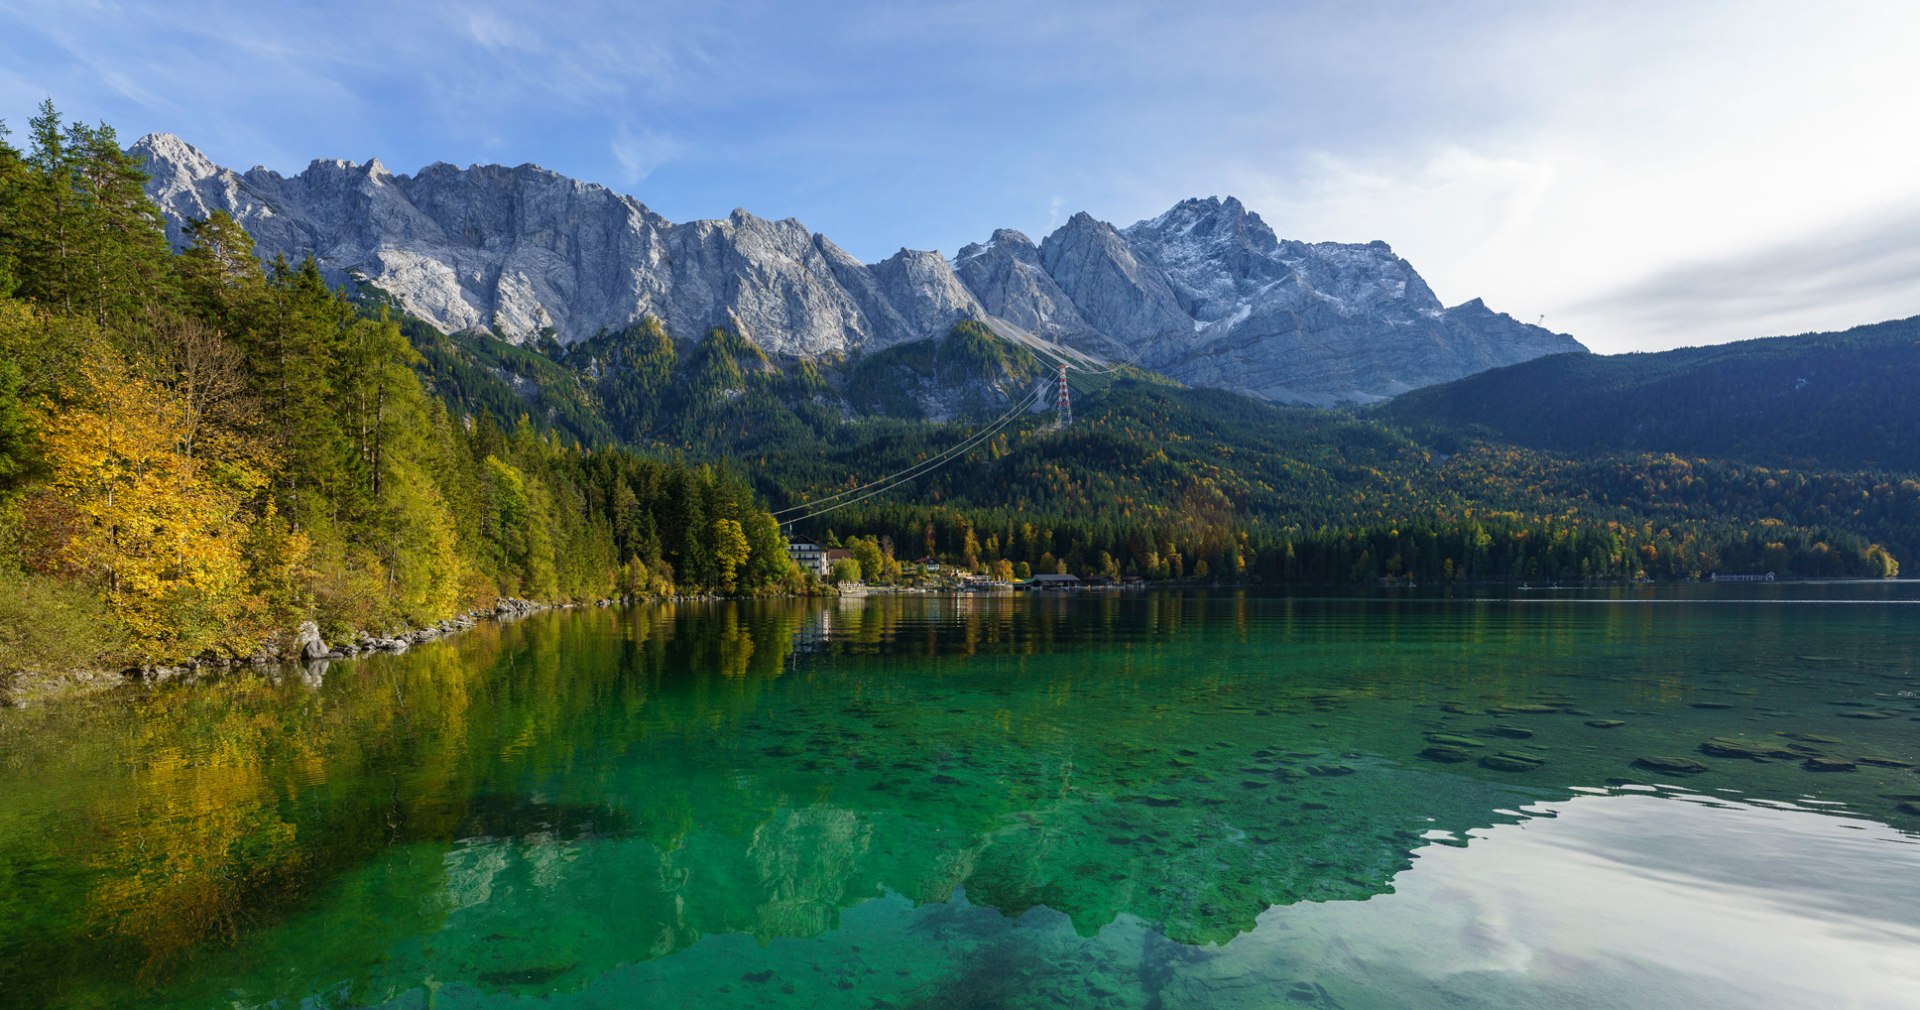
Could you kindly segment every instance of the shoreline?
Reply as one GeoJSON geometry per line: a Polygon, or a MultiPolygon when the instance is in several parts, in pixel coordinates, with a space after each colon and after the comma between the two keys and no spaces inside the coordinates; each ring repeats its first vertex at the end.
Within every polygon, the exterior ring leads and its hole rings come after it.
{"type": "Polygon", "coordinates": [[[471,629],[483,623],[511,621],[548,610],[619,605],[633,600],[601,600],[593,604],[553,603],[504,597],[491,609],[476,608],[427,626],[404,628],[387,635],[374,635],[360,628],[340,645],[327,646],[313,621],[304,621],[289,635],[290,645],[270,642],[253,655],[237,657],[203,657],[172,664],[147,664],[117,669],[104,668],[73,670],[38,676],[20,676],[0,690],[0,708],[21,708],[93,696],[121,686],[192,682],[205,673],[222,673],[245,669],[299,671],[302,676],[315,676],[312,667],[337,661],[384,653],[394,654],[471,629]]]}
{"type": "MultiPolygon", "coordinates": [[[[145,664],[131,667],[80,669],[37,675],[19,675],[10,683],[0,680],[0,709],[28,707],[89,697],[123,686],[195,682],[200,676],[248,669],[292,673],[314,680],[324,674],[324,664],[382,654],[401,654],[418,645],[440,640],[486,623],[506,623],[547,611],[626,606],[649,603],[684,603],[759,598],[696,594],[607,598],[589,602],[549,602],[512,597],[500,598],[492,608],[475,608],[430,625],[403,628],[381,636],[359,629],[335,646],[324,642],[314,621],[305,621],[288,634],[289,643],[271,642],[252,655],[236,657],[202,657],[171,664],[145,664]]],[[[778,594],[780,598],[813,598],[805,594],[778,594]]]]}
{"type": "Polygon", "coordinates": [[[949,595],[959,597],[1069,596],[1118,594],[1152,590],[1225,590],[1246,591],[1344,588],[1365,591],[1506,586],[1518,592],[1551,592],[1582,589],[1701,585],[1727,586],[1840,584],[1916,582],[1920,579],[1835,578],[1831,579],[1778,579],[1770,582],[1696,579],[1632,582],[1600,580],[1536,584],[1504,582],[1322,586],[1264,586],[1235,583],[1152,582],[1126,585],[984,592],[945,587],[862,585],[860,593],[782,594],[767,596],[675,595],[667,597],[608,598],[590,602],[555,603],[510,597],[501,599],[491,608],[476,608],[432,624],[375,636],[362,628],[338,644],[326,644],[313,621],[304,622],[290,634],[291,644],[270,643],[251,656],[198,658],[175,664],[152,664],[116,669],[103,668],[72,670],[37,676],[17,675],[12,682],[0,682],[0,709],[22,708],[89,697],[123,686],[193,682],[204,674],[249,669],[294,673],[317,683],[329,663],[382,654],[400,654],[489,622],[504,623],[547,611],[626,606],[647,603],[687,603],[763,599],[859,599],[872,597],[949,595]]]}

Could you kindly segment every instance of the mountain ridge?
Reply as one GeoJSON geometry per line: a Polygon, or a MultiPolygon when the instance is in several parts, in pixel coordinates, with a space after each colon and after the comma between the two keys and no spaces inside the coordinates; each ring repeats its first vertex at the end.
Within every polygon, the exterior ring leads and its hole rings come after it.
{"type": "Polygon", "coordinates": [[[725,219],[673,223],[630,196],[534,165],[457,167],[438,161],[411,175],[391,173],[379,160],[316,159],[297,175],[225,169],[176,135],[151,133],[134,144],[176,246],[186,222],[224,210],[249,229],[263,258],[313,256],[330,277],[371,283],[444,333],[479,328],[516,344],[551,336],[567,345],[653,317],[679,339],[728,325],[771,354],[818,361],[939,336],[963,320],[1053,341],[1092,355],[1132,360],[1190,384],[1230,389],[1277,401],[1320,405],[1368,401],[1544,354],[1586,350],[1575,340],[1488,310],[1476,299],[1447,309],[1413,268],[1384,242],[1353,244],[1284,240],[1234,197],[1192,199],[1123,230],[1081,211],[1039,242],[1006,228],[948,258],[935,251],[904,249],[876,263],[864,263],[793,218],[773,222],[738,208],[725,219]]]}
{"type": "Polygon", "coordinates": [[[1920,471],[1920,411],[1914,410],[1910,378],[1920,371],[1920,315],[1833,331],[1759,338],[1698,347],[1614,355],[1557,355],[1495,369],[1416,391],[1374,409],[1384,418],[1407,425],[1493,439],[1534,449],[1581,455],[1629,452],[1670,453],[1795,468],[1844,466],[1920,471]]]}

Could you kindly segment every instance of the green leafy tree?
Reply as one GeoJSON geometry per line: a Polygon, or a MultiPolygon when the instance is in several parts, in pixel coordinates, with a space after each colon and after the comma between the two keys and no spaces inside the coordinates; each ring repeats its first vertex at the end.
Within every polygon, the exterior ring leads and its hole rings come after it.
{"type": "Polygon", "coordinates": [[[35,438],[31,417],[20,396],[22,379],[18,365],[10,358],[0,358],[0,508],[4,508],[7,499],[16,492],[31,470],[34,459],[35,438]]]}
{"type": "Polygon", "coordinates": [[[828,579],[830,583],[837,584],[845,582],[859,582],[862,577],[862,570],[859,562],[851,558],[842,558],[834,561],[829,570],[828,579]]]}
{"type": "Polygon", "coordinates": [[[848,539],[846,546],[859,566],[861,572],[876,580],[884,579],[887,574],[887,560],[877,541],[870,537],[857,537],[848,539]]]}
{"type": "Polygon", "coordinates": [[[122,150],[113,127],[102,124],[92,127],[77,123],[69,127],[66,147],[73,190],[74,227],[78,233],[70,278],[73,308],[84,312],[103,326],[132,319],[166,299],[171,280],[169,254],[157,208],[144,192],[146,173],[130,154],[122,150]]]}

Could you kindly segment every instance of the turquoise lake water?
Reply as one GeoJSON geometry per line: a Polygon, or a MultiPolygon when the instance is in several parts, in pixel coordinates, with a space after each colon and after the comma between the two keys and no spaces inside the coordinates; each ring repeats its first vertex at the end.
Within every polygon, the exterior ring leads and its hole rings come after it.
{"type": "Polygon", "coordinates": [[[571,611],[488,627],[401,655],[147,688],[0,714],[0,1007],[1702,1007],[1920,1007],[1920,584],[1880,583],[1661,588],[1332,599],[1160,593],[749,602],[571,611]]]}

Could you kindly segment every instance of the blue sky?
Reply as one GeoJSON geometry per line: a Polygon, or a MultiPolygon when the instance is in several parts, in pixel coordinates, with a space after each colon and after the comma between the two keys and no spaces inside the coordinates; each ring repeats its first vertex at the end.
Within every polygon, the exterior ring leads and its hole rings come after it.
{"type": "Polygon", "coordinates": [[[377,158],[404,173],[434,161],[536,163],[633,194],[672,220],[722,216],[735,207],[803,221],[868,261],[905,247],[953,250],[1006,225],[1039,237],[1077,209],[1125,225],[1191,195],[1237,195],[1287,238],[1391,242],[1450,304],[1483,295],[1493,307],[1573,333],[1600,351],[1647,349],[1847,325],[1920,312],[1920,5],[1908,2],[1316,3],[612,3],[108,2],[12,0],[0,11],[0,115],[18,129],[45,95],[74,117],[112,122],[128,141],[147,131],[174,131],[228,166],[297,171],[314,157],[377,158]]]}

